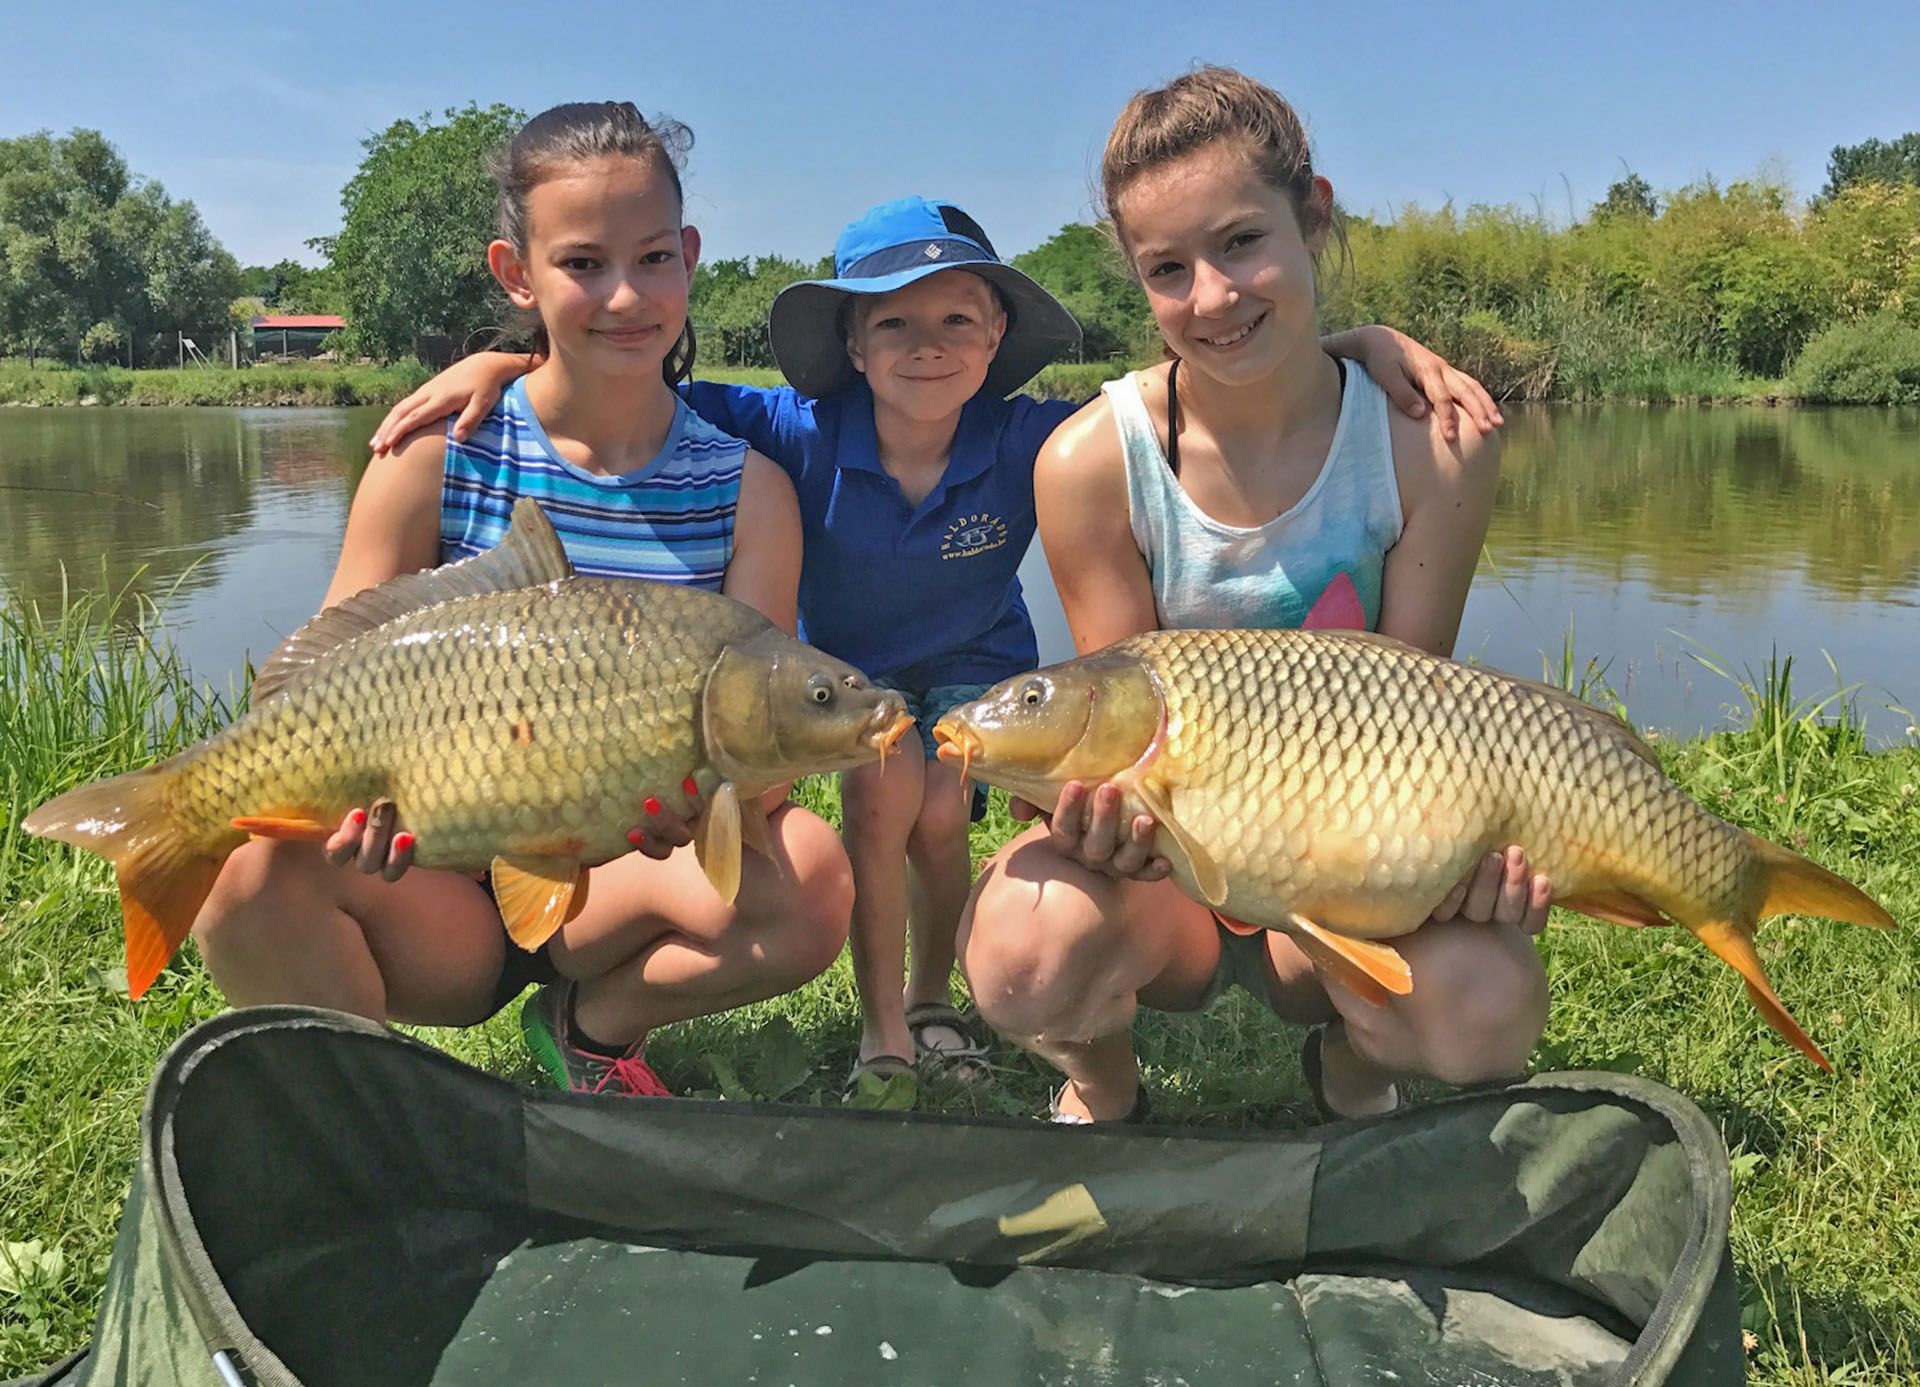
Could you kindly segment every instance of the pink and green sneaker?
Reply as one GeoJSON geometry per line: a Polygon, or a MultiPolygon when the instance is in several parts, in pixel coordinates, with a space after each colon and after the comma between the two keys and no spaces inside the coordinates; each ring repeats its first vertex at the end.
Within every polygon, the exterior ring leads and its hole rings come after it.
{"type": "Polygon", "coordinates": [[[574,1044],[568,1020],[573,982],[557,981],[543,985],[523,1002],[520,1015],[523,1038],[534,1059],[557,1086],[570,1091],[621,1096],[668,1097],[675,1096],[642,1056],[643,1040],[622,1056],[612,1057],[579,1048],[574,1044]]]}

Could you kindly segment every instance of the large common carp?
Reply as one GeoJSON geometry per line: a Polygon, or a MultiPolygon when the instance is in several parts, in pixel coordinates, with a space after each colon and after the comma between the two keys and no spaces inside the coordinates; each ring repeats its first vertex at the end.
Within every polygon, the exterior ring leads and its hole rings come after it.
{"type": "Polygon", "coordinates": [[[1883,927],[1894,923],[1884,910],[1840,876],[1711,815],[1662,773],[1654,753],[1623,723],[1558,689],[1442,659],[1373,633],[1287,630],[1175,630],[1133,636],[1092,655],[1004,682],[935,725],[941,755],[976,777],[1050,809],[1066,780],[1109,781],[1121,788],[1127,813],[1150,813],[1158,823],[1155,845],[1183,890],[1231,921],[1287,931],[1315,962],[1371,1001],[1412,990],[1406,962],[1386,940],[1415,929],[1486,853],[1516,843],[1553,883],[1558,903],[1600,918],[1639,926],[1680,922],[1741,974],[1764,1017],[1823,1069],[1831,1066],[1775,995],[1751,941],[1760,917],[1791,911],[1883,927]]]}
{"type": "Polygon", "coordinates": [[[250,835],[323,841],[350,808],[387,796],[417,841],[416,866],[473,871],[486,868],[507,929],[523,948],[537,948],[566,918],[579,871],[632,850],[626,835],[650,796],[686,812],[688,777],[707,800],[695,839],[706,874],[728,902],[737,891],[742,843],[767,851],[767,825],[756,796],[795,776],[850,767],[886,754],[911,723],[899,694],[875,689],[855,669],[791,638],[755,610],[724,596],[672,584],[577,577],[539,505],[520,500],[506,538],[492,551],[445,567],[400,577],[330,607],[288,638],[254,680],[250,712],[217,735],[153,767],[78,788],[34,810],[22,827],[108,856],[119,871],[131,995],[140,996],[187,934],[227,856],[250,835]]]}

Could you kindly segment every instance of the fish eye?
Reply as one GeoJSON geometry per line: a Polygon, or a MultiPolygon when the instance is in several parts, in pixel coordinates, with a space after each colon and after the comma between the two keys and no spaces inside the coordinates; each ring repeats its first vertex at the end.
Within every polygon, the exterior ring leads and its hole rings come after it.
{"type": "Polygon", "coordinates": [[[1028,707],[1037,707],[1043,702],[1045,695],[1045,689],[1042,681],[1036,679],[1028,682],[1024,687],[1021,696],[1022,702],[1028,707]]]}

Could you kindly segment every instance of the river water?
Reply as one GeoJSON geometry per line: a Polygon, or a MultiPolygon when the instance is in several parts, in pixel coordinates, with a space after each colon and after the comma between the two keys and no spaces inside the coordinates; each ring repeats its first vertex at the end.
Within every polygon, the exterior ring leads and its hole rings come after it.
{"type": "MultiPolygon", "coordinates": [[[[1920,411],[1551,407],[1509,409],[1503,478],[1489,542],[1465,614],[1457,654],[1537,678],[1545,655],[1557,669],[1571,630],[1577,666],[1595,660],[1636,721],[1687,735],[1722,724],[1739,691],[1696,659],[1698,653],[1735,672],[1791,654],[1799,694],[1831,692],[1830,655],[1878,741],[1903,739],[1920,707],[1920,411]]],[[[25,599],[57,603],[61,589],[128,585],[165,603],[168,628],[196,673],[224,691],[250,654],[256,661],[313,612],[325,587],[378,409],[0,409],[0,586],[25,599]]],[[[1071,653],[1037,544],[1024,569],[1046,659],[1071,653]]]]}

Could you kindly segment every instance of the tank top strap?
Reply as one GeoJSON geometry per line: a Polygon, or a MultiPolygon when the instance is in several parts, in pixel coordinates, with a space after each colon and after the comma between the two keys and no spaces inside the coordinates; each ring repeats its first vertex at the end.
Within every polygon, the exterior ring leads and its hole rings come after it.
{"type": "Polygon", "coordinates": [[[1103,394],[1108,398],[1121,441],[1127,486],[1130,528],[1138,548],[1146,559],[1151,573],[1168,549],[1179,520],[1179,483],[1172,473],[1155,424],[1139,386],[1138,373],[1130,373],[1102,385],[1103,394]]]}

